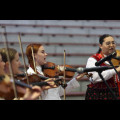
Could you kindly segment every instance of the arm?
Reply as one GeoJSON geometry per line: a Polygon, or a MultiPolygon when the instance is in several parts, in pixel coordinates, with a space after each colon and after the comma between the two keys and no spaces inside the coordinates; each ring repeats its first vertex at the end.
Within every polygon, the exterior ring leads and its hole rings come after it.
{"type": "MultiPolygon", "coordinates": [[[[77,78],[74,78],[67,83],[67,87],[65,88],[66,94],[71,92],[74,88],[80,87],[79,82],[75,79],[77,78]]],[[[60,96],[64,95],[64,88],[61,86],[59,86],[59,94],[60,96]]]]}
{"type": "Polygon", "coordinates": [[[26,92],[24,96],[21,98],[19,99],[22,100],[35,100],[40,96],[42,91],[40,87],[36,86],[33,86],[31,91],[29,88],[26,88],[26,92]]]}
{"type": "MultiPolygon", "coordinates": [[[[106,81],[107,80],[110,79],[112,77],[114,77],[112,76],[116,74],[114,69],[110,69],[112,70],[107,70],[102,72],[102,75],[106,81]]],[[[90,57],[87,62],[86,68],[95,67],[96,67],[95,64],[97,62],[94,58],[90,57]]],[[[92,81],[94,83],[98,82],[102,82],[102,81],[97,72],[88,72],[93,74],[92,81]]]]}

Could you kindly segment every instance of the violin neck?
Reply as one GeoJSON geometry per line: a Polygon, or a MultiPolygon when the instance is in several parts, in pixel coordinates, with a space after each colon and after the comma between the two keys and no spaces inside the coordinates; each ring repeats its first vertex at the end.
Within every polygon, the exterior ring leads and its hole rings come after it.
{"type": "Polygon", "coordinates": [[[50,67],[46,66],[43,66],[43,69],[53,69],[54,71],[55,67],[55,66],[50,67]]]}
{"type": "Polygon", "coordinates": [[[19,77],[26,77],[26,74],[22,73],[24,74],[17,74],[14,76],[19,77]]]}
{"type": "Polygon", "coordinates": [[[65,71],[77,72],[78,71],[74,68],[71,68],[65,67],[65,71]]]}
{"type": "MultiPolygon", "coordinates": [[[[45,86],[49,86],[49,83],[42,81],[44,82],[38,82],[32,83],[33,86],[37,85],[41,87],[45,86]]],[[[57,79],[53,82],[55,82],[55,84],[60,85],[59,82],[62,82],[62,79],[57,79]]]]}
{"type": "Polygon", "coordinates": [[[32,89],[32,87],[27,84],[24,83],[17,80],[15,80],[15,84],[21,86],[22,87],[26,87],[32,89]]]}
{"type": "Polygon", "coordinates": [[[49,79],[49,77],[41,76],[43,75],[37,75],[43,80],[49,79]]]}
{"type": "Polygon", "coordinates": [[[36,85],[42,87],[44,86],[46,86],[50,85],[46,82],[36,82],[31,84],[34,86],[36,85]]]}

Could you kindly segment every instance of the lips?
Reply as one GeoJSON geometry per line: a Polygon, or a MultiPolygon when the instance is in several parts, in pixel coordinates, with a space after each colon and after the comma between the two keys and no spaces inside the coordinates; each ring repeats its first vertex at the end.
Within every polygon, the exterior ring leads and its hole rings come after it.
{"type": "Polygon", "coordinates": [[[110,48],[109,50],[114,50],[114,48],[110,48]]]}
{"type": "Polygon", "coordinates": [[[44,62],[46,62],[46,58],[44,58],[44,62]]]}

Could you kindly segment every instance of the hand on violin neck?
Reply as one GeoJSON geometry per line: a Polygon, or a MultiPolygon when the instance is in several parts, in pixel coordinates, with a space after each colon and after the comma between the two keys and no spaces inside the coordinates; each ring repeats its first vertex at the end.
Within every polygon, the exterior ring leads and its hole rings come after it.
{"type": "Polygon", "coordinates": [[[46,82],[50,85],[46,86],[44,86],[43,85],[42,90],[46,90],[51,88],[55,88],[58,87],[55,83],[54,81],[57,79],[54,78],[50,78],[44,81],[46,82]]]}
{"type": "Polygon", "coordinates": [[[57,79],[55,78],[50,78],[46,80],[44,81],[46,82],[55,81],[57,79]]]}
{"type": "Polygon", "coordinates": [[[81,78],[82,78],[88,73],[81,73],[83,74],[79,74],[76,78],[77,81],[81,80],[81,78]]]}

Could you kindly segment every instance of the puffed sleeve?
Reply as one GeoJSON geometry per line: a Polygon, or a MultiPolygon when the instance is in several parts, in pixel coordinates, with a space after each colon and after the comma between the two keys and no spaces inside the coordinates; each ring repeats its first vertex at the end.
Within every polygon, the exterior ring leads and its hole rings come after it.
{"type": "MultiPolygon", "coordinates": [[[[70,92],[75,88],[80,87],[80,85],[78,81],[74,78],[68,82],[67,85],[66,90],[65,88],[66,94],[70,92]]],[[[61,85],[59,88],[59,94],[60,96],[64,95],[64,89],[61,85]]]]}
{"type": "MultiPolygon", "coordinates": [[[[116,74],[116,73],[114,69],[110,69],[110,70],[103,71],[102,74],[103,78],[106,80],[110,79],[112,77],[114,77],[112,76],[116,74]]],[[[88,72],[93,74],[92,79],[89,80],[94,83],[101,82],[102,82],[102,81],[97,72],[88,72]]],[[[95,67],[96,67],[95,64],[97,62],[94,58],[90,57],[87,62],[86,67],[86,68],[95,67]]]]}
{"type": "Polygon", "coordinates": [[[27,71],[27,75],[28,73],[30,75],[35,74],[35,73],[31,67],[29,67],[27,71]]]}

